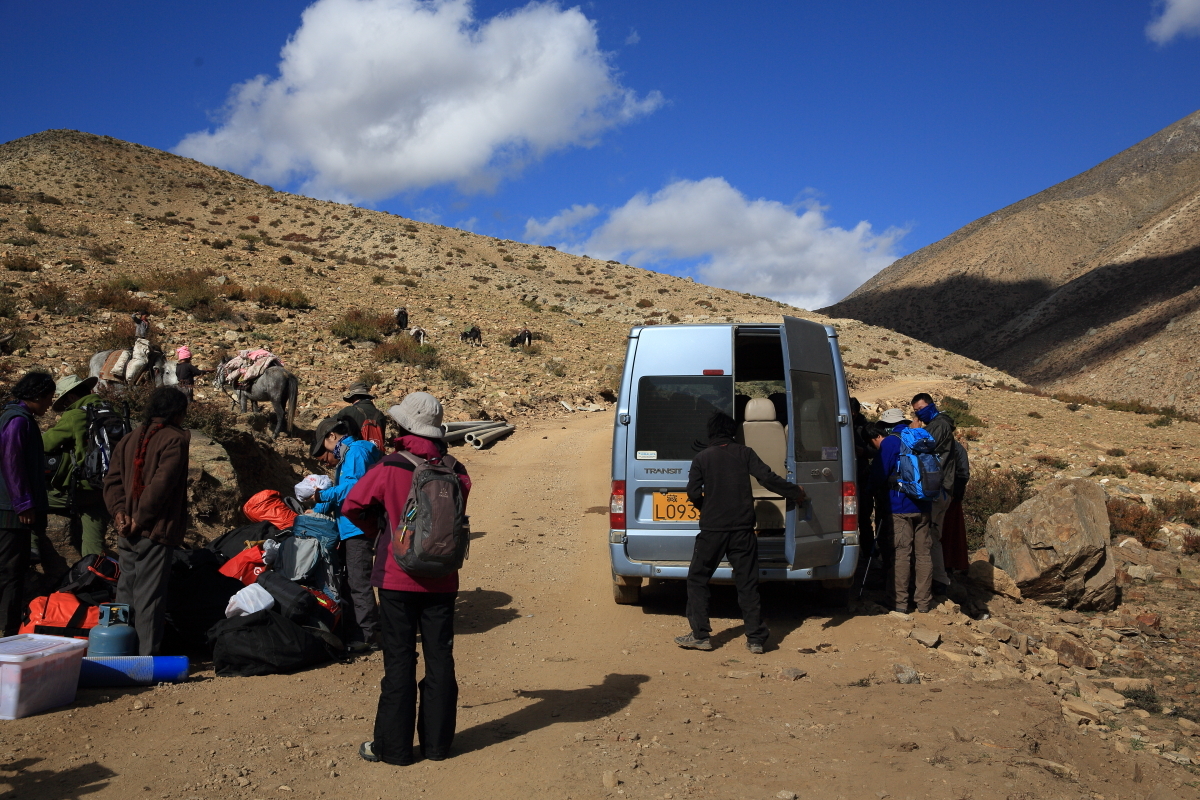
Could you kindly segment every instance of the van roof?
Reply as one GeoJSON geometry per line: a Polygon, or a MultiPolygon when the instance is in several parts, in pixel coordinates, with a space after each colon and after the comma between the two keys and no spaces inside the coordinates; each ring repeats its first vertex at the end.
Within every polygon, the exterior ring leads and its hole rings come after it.
{"type": "Polygon", "coordinates": [[[741,322],[725,323],[671,323],[660,325],[641,325],[632,327],[630,331],[640,331],[645,329],[660,328],[670,328],[674,329],[679,328],[690,327],[701,328],[699,327],[752,328],[777,329],[782,327],[783,323],[741,322]]]}

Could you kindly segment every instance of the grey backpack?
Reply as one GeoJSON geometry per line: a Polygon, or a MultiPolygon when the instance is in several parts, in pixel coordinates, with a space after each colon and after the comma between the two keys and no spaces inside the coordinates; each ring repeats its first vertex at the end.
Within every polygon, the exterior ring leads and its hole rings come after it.
{"type": "Polygon", "coordinates": [[[414,471],[403,517],[393,530],[392,551],[397,564],[411,576],[435,578],[446,576],[460,569],[468,554],[470,535],[469,522],[465,512],[465,501],[455,468],[459,462],[449,455],[442,456],[440,464],[434,464],[405,451],[400,451],[406,462],[389,459],[381,463],[414,471]]]}

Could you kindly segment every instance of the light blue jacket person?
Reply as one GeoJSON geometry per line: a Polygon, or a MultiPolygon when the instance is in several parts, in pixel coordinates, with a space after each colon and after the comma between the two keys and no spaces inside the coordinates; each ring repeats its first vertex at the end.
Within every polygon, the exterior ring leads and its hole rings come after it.
{"type": "Polygon", "coordinates": [[[356,439],[352,434],[348,434],[333,446],[332,455],[337,465],[334,477],[334,485],[315,494],[313,511],[334,518],[337,522],[340,538],[344,540],[352,537],[364,535],[363,531],[341,514],[341,505],[351,489],[372,465],[381,459],[383,454],[375,444],[369,441],[356,439]]]}

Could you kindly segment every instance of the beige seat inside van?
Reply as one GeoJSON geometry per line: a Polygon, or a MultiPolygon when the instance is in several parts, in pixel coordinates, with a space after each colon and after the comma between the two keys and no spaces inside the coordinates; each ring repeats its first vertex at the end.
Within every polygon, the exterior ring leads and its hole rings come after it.
{"type": "MultiPolygon", "coordinates": [[[[750,447],[771,470],[782,477],[786,476],[786,455],[787,449],[786,430],[783,424],[776,419],[775,405],[767,398],[752,398],[746,406],[742,426],[742,440],[746,446],[750,447]]],[[[752,477],[752,489],[755,500],[756,526],[759,530],[784,528],[785,502],[783,498],[769,491],[752,477]]]]}

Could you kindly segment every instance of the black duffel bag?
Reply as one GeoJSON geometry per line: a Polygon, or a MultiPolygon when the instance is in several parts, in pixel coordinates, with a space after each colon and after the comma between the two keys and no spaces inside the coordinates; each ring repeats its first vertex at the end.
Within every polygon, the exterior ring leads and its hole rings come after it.
{"type": "Polygon", "coordinates": [[[282,535],[281,531],[269,522],[263,521],[240,526],[227,532],[208,544],[206,549],[214,552],[221,564],[236,556],[244,550],[246,541],[262,541],[268,539],[277,539],[282,535]]]}
{"type": "Polygon", "coordinates": [[[317,611],[318,607],[316,599],[305,587],[272,570],[265,570],[258,577],[256,582],[269,592],[276,602],[278,612],[294,622],[303,623],[309,620],[317,611]]]}
{"type": "Polygon", "coordinates": [[[208,632],[209,641],[213,644],[213,663],[216,674],[223,677],[234,676],[246,677],[290,672],[332,660],[336,653],[331,642],[270,609],[217,622],[208,632]]]}

